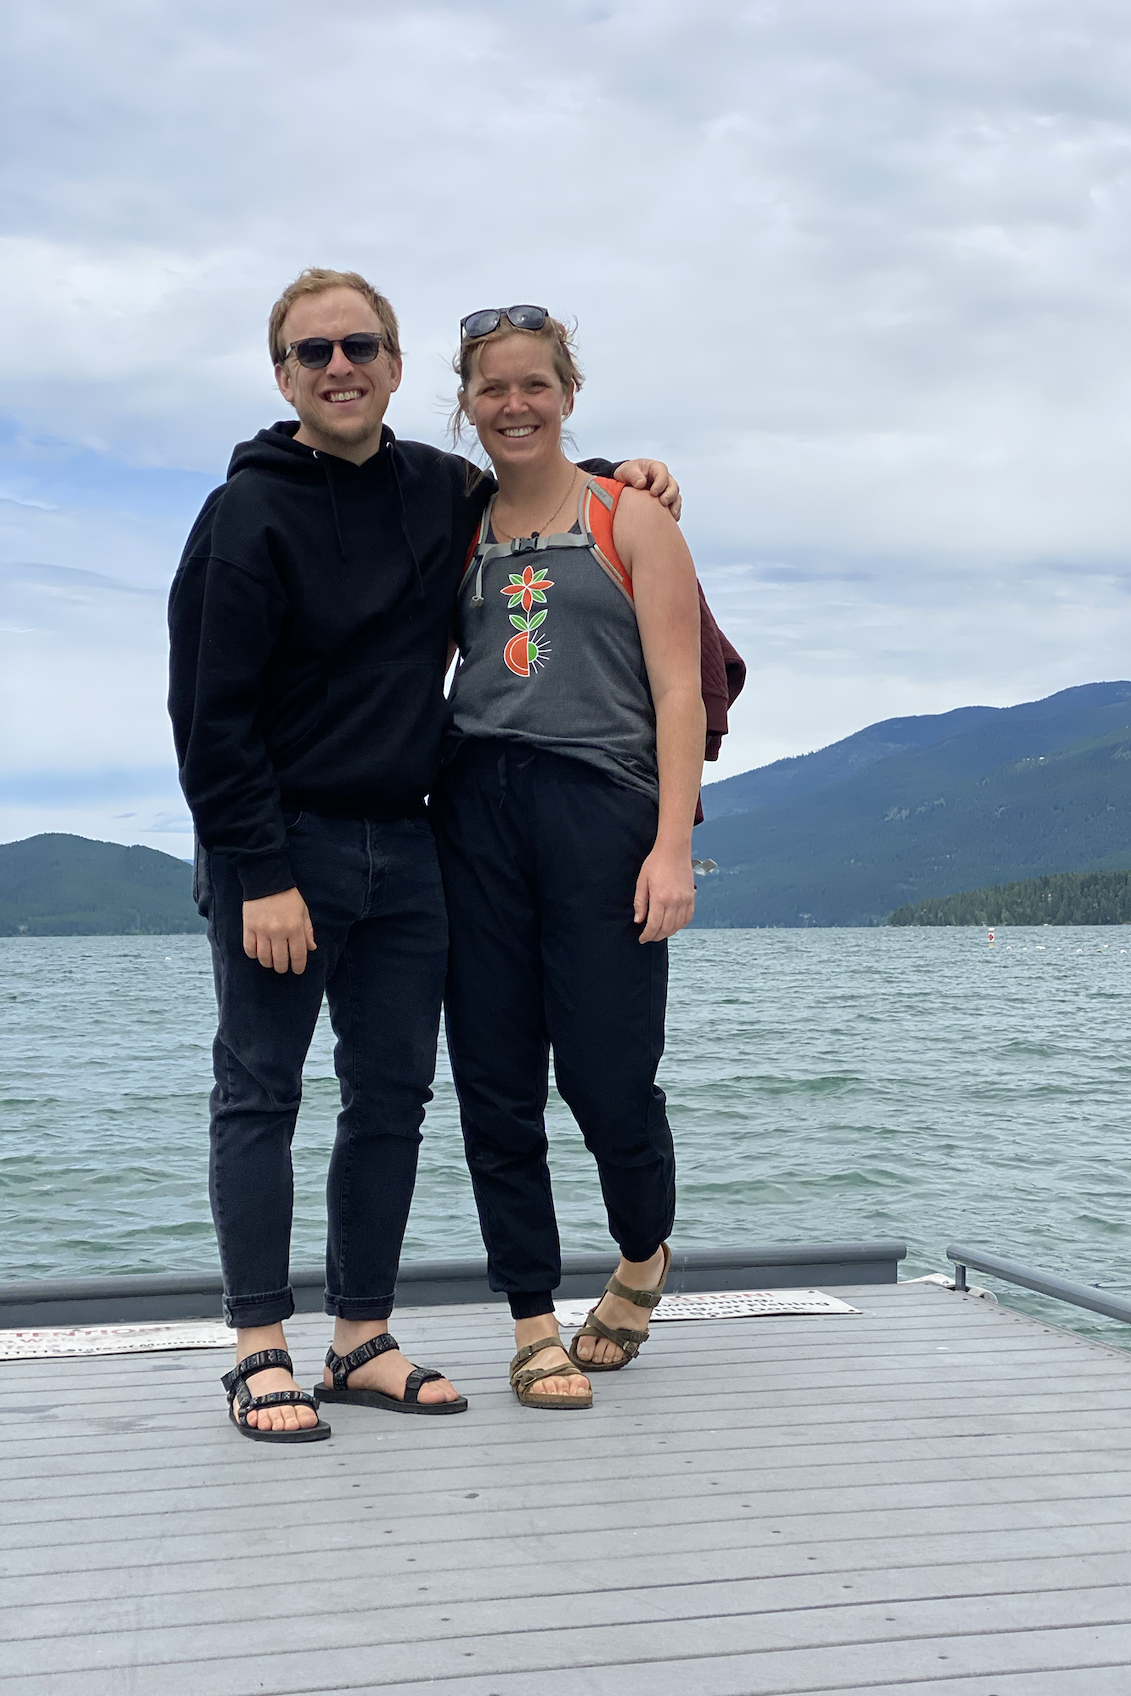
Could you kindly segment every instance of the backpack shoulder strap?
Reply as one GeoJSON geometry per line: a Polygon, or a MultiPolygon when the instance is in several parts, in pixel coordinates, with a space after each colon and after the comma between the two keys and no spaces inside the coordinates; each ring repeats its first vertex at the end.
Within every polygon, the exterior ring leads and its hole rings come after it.
{"type": "Polygon", "coordinates": [[[579,510],[579,517],[582,528],[588,538],[590,548],[598,562],[630,602],[634,599],[632,581],[617,553],[613,540],[613,527],[616,510],[625,485],[614,479],[591,477],[582,492],[579,510]]]}
{"type": "Polygon", "coordinates": [[[490,526],[490,518],[494,503],[493,496],[483,511],[478,529],[469,546],[461,573],[460,580],[461,586],[472,565],[478,550],[484,543],[488,534],[490,526]]]}

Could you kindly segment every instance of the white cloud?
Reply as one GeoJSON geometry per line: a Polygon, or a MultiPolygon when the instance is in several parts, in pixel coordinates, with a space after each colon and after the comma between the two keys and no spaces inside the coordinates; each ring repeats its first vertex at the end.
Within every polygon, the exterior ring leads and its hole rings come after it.
{"type": "MultiPolygon", "coordinates": [[[[281,284],[310,261],[360,267],[390,293],[402,314],[409,364],[391,420],[401,434],[438,437],[458,316],[476,305],[530,297],[577,316],[588,381],[576,418],[580,450],[659,450],[685,481],[688,535],[755,672],[722,772],[813,744],[890,713],[1021,698],[1120,671],[1131,627],[1120,579],[1129,566],[1131,343],[1126,283],[1131,257],[1131,16],[1118,0],[631,1],[620,4],[341,0],[315,14],[296,0],[177,7],[168,0],[40,0],[13,19],[0,309],[22,331],[6,361],[7,406],[23,433],[87,447],[106,463],[222,472],[232,441],[282,413],[263,350],[266,310],[281,284]]],[[[62,494],[57,512],[21,506],[6,557],[88,567],[129,581],[168,582],[176,547],[170,525],[126,511],[97,513],[62,494]]],[[[102,728],[73,725],[31,681],[38,749],[78,738],[90,759],[152,760],[150,714],[79,691],[102,728]]],[[[92,615],[87,638],[152,699],[156,624],[132,623],[120,642],[92,615]]]]}
{"type": "Polygon", "coordinates": [[[163,595],[91,572],[50,565],[0,566],[0,701],[5,731],[2,773],[9,779],[38,773],[171,766],[172,740],[164,705],[167,688],[163,595]]]}

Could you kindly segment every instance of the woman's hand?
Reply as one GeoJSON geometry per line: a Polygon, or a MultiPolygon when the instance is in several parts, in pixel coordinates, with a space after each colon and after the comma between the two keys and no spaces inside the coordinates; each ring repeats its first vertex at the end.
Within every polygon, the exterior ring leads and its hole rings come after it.
{"type": "Polygon", "coordinates": [[[628,486],[648,493],[670,511],[673,518],[679,520],[682,508],[682,499],[679,485],[664,462],[649,459],[637,458],[622,463],[615,469],[614,478],[628,486]]]}
{"type": "Polygon", "coordinates": [[[689,924],[693,916],[695,904],[695,886],[691,863],[690,847],[673,850],[657,844],[643,863],[637,882],[634,901],[634,919],[644,927],[639,939],[642,944],[666,939],[689,924]]]}

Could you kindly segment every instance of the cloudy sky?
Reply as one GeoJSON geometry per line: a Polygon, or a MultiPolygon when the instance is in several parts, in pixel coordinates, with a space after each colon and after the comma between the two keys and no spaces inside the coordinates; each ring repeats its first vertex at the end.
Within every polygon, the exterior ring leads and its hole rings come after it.
{"type": "Polygon", "coordinates": [[[288,0],[42,0],[9,11],[4,44],[0,308],[6,326],[0,432],[0,841],[54,828],[189,852],[164,711],[163,601],[189,521],[238,441],[284,413],[265,353],[264,318],[280,287],[308,263],[361,269],[394,299],[403,319],[407,376],[389,417],[399,435],[441,440],[459,315],[481,305],[533,299],[576,318],[588,382],[575,415],[578,452],[656,452],[674,467],[686,490],[685,526],[711,601],[752,667],[719,776],[823,744],[881,717],[1035,698],[1074,683],[1131,675],[1131,311],[1131,15],[1124,0],[598,0],[327,0],[317,9],[288,0]]]}

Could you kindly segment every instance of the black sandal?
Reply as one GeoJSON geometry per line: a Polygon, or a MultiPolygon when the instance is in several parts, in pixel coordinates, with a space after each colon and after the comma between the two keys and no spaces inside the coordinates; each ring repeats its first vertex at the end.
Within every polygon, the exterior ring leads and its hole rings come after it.
{"type": "Polygon", "coordinates": [[[331,1346],[324,1362],[333,1375],[333,1386],[315,1385],[313,1395],[315,1404],[325,1401],[377,1408],[408,1414],[439,1415],[463,1412],[469,1407],[465,1396],[449,1402],[423,1403],[418,1400],[420,1387],[426,1383],[444,1378],[445,1374],[437,1370],[414,1366],[405,1383],[403,1400],[378,1390],[348,1388],[348,1379],[352,1372],[370,1360],[398,1347],[396,1340],[388,1333],[369,1340],[345,1356],[339,1356],[331,1346]]]}
{"type": "Polygon", "coordinates": [[[256,1441],[293,1444],[325,1440],[331,1436],[331,1426],[320,1419],[314,1426],[293,1431],[268,1430],[250,1426],[246,1421],[249,1411],[280,1404],[305,1405],[317,1412],[316,1404],[310,1395],[300,1390],[277,1391],[257,1396],[251,1395],[245,1379],[265,1369],[277,1367],[293,1373],[293,1364],[289,1353],[280,1349],[268,1349],[248,1356],[220,1379],[228,1395],[229,1417],[243,1436],[256,1441]]]}

